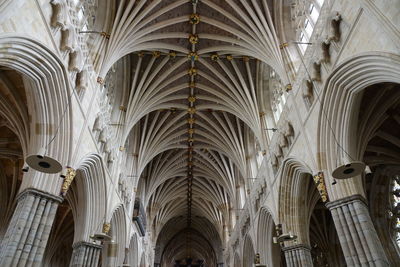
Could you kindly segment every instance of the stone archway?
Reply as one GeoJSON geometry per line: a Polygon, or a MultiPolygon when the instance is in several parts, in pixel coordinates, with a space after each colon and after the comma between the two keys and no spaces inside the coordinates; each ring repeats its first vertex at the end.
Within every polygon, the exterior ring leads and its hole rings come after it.
{"type": "MultiPolygon", "coordinates": [[[[369,142],[374,136],[379,128],[380,122],[374,121],[374,117],[379,117],[385,106],[381,106],[371,114],[374,108],[365,106],[362,96],[368,93],[365,89],[376,84],[389,83],[400,83],[400,56],[384,53],[370,53],[355,56],[338,66],[327,80],[322,100],[322,108],[320,113],[319,130],[318,134],[320,137],[318,147],[321,168],[326,172],[326,180],[330,201],[327,205],[331,212],[334,220],[347,265],[351,266],[374,263],[388,266],[391,260],[386,256],[388,249],[383,247],[372,221],[367,200],[368,196],[365,185],[364,174],[359,175],[333,184],[330,175],[337,166],[350,161],[364,161],[368,162],[369,152],[364,156],[369,142]],[[348,216],[352,218],[353,224],[348,223],[348,216]],[[365,115],[370,118],[366,120],[359,118],[365,115]],[[360,109],[360,105],[364,107],[365,113],[360,109]]],[[[384,93],[384,90],[374,90],[373,93],[377,93],[376,97],[384,93]]],[[[394,100],[386,97],[386,101],[394,100]]]]}
{"type": "Polygon", "coordinates": [[[273,244],[273,238],[276,234],[275,230],[276,227],[271,214],[266,208],[261,208],[260,210],[258,223],[257,246],[257,251],[260,255],[261,264],[265,264],[268,266],[285,266],[284,259],[281,263],[281,255],[282,253],[279,244],[273,244]]]}
{"type": "Polygon", "coordinates": [[[376,83],[365,88],[360,94],[359,106],[356,108],[358,117],[353,124],[357,129],[357,141],[361,156],[364,162],[369,166],[372,173],[367,173],[362,176],[365,193],[365,197],[367,201],[371,218],[389,261],[392,266],[400,265],[400,244],[398,232],[400,229],[397,225],[400,220],[400,204],[398,186],[400,171],[400,143],[398,137],[400,134],[400,83],[376,83]]]}
{"type": "Polygon", "coordinates": [[[250,236],[248,234],[245,238],[243,250],[243,263],[242,261],[243,267],[248,266],[252,266],[254,263],[255,256],[255,252],[253,242],[250,236]]]}

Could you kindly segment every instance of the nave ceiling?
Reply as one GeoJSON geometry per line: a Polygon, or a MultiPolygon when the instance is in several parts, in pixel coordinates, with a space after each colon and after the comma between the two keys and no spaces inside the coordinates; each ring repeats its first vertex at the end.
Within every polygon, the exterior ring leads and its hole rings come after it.
{"type": "MultiPolygon", "coordinates": [[[[269,85],[284,88],[290,83],[274,25],[274,10],[280,10],[282,3],[264,0],[240,1],[229,0],[225,1],[191,0],[169,1],[117,1],[107,7],[115,13],[105,15],[109,37],[93,41],[92,45],[100,48],[102,52],[93,57],[99,76],[98,80],[108,89],[113,108],[126,110],[125,117],[112,117],[125,126],[117,130],[121,137],[120,141],[131,156],[127,175],[139,177],[137,192],[147,209],[148,226],[153,232],[153,237],[158,247],[167,249],[158,255],[160,261],[171,262],[184,259],[189,253],[189,244],[180,247],[180,242],[190,243],[189,235],[198,235],[196,242],[204,249],[201,253],[193,254],[199,260],[211,260],[210,266],[222,259],[222,245],[227,239],[242,206],[241,200],[251,177],[254,177],[256,157],[268,152],[263,114],[272,112],[269,103],[261,100],[261,96],[271,94],[265,87],[265,77],[270,77],[269,85]],[[204,220],[214,228],[215,235],[208,235],[197,222],[204,220]],[[110,79],[114,80],[118,86],[107,88],[110,79]],[[167,227],[171,220],[175,222],[173,227],[167,227]],[[170,236],[171,240],[164,240],[162,236],[170,236]],[[179,236],[186,232],[186,239],[179,236]]],[[[100,25],[97,17],[95,25],[100,25]]]]}

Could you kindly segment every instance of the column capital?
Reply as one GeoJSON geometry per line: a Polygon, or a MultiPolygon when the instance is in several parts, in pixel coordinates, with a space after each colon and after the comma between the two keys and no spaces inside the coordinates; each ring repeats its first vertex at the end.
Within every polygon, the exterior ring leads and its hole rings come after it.
{"type": "Polygon", "coordinates": [[[337,200],[331,201],[325,204],[328,209],[330,210],[341,206],[346,205],[353,202],[358,201],[362,202],[365,206],[368,206],[368,203],[366,199],[361,195],[358,194],[354,195],[342,198],[337,200]]]}
{"type": "Polygon", "coordinates": [[[64,199],[60,196],[58,196],[33,188],[27,188],[18,194],[17,198],[17,202],[18,201],[28,195],[34,195],[46,198],[47,199],[60,203],[62,203],[64,199]]]}
{"type": "Polygon", "coordinates": [[[285,247],[282,248],[282,251],[286,251],[295,250],[301,249],[311,251],[311,249],[310,245],[306,244],[298,244],[294,245],[285,247]]]}
{"type": "Polygon", "coordinates": [[[81,246],[85,246],[90,247],[101,249],[102,247],[102,245],[97,244],[89,242],[84,241],[81,241],[74,243],[72,246],[73,249],[77,248],[81,246]]]}

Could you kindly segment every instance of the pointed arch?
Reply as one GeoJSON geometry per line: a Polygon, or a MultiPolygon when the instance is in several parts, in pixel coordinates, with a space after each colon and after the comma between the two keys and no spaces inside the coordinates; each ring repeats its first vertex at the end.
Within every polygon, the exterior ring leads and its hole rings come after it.
{"type": "MultiPolygon", "coordinates": [[[[359,103],[361,101],[363,89],[373,84],[389,82],[396,83],[400,83],[400,56],[395,54],[380,52],[371,52],[356,55],[344,61],[332,71],[330,76],[327,79],[321,100],[322,106],[320,110],[317,136],[319,136],[317,147],[320,154],[320,168],[327,171],[329,174],[339,165],[352,160],[362,160],[362,148],[355,138],[357,129],[356,124],[352,125],[357,118],[359,103]],[[339,144],[343,149],[338,148],[339,144]]],[[[356,177],[341,182],[333,188],[328,181],[327,186],[331,201],[355,194],[359,194],[364,195],[363,187],[361,177],[356,177]]]]}
{"type": "Polygon", "coordinates": [[[91,242],[90,236],[97,232],[101,232],[102,227],[106,214],[106,210],[108,199],[106,177],[103,162],[100,156],[96,154],[92,154],[86,156],[79,165],[76,176],[72,185],[66,196],[66,198],[71,205],[75,223],[75,230],[74,243],[81,242],[79,241],[91,242]]]}
{"type": "MultiPolygon", "coordinates": [[[[8,34],[0,35],[0,66],[4,66],[20,73],[25,77],[30,90],[27,92],[28,108],[31,119],[30,124],[26,126],[29,130],[25,136],[21,136],[23,146],[22,150],[25,157],[30,154],[37,153],[41,147],[47,147],[46,154],[51,157],[56,158],[62,165],[66,166],[71,158],[73,133],[71,130],[72,124],[72,111],[68,108],[71,91],[68,74],[61,60],[45,45],[35,40],[25,37],[8,34]]],[[[47,179],[48,175],[35,172],[29,172],[23,180],[20,190],[30,187],[39,188],[42,190],[58,195],[59,186],[61,182],[60,179],[47,179]]]]}
{"type": "Polygon", "coordinates": [[[284,223],[282,226],[283,231],[287,233],[290,231],[298,236],[297,241],[298,244],[308,244],[309,240],[308,227],[312,209],[318,201],[320,197],[313,180],[310,169],[305,164],[298,160],[293,158],[288,158],[283,163],[282,171],[280,175],[279,196],[279,221],[284,223]]]}
{"type": "Polygon", "coordinates": [[[243,254],[243,266],[252,266],[254,263],[255,256],[256,252],[255,253],[253,242],[251,236],[248,234],[247,234],[244,240],[243,251],[242,256],[243,254]]]}
{"type": "Polygon", "coordinates": [[[257,251],[260,255],[260,259],[262,264],[266,264],[268,266],[280,266],[281,256],[281,249],[279,244],[273,244],[273,237],[276,235],[275,230],[275,223],[272,215],[270,211],[267,207],[263,207],[260,209],[257,228],[257,251]]]}

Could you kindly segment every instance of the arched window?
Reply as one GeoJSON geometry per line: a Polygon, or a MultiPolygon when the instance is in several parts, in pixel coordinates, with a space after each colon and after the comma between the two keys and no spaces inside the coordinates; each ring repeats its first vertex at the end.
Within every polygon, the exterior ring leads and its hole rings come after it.
{"type": "Polygon", "coordinates": [[[95,14],[96,6],[95,0],[88,0],[84,1],[80,0],[73,0],[71,1],[70,2],[70,13],[72,20],[72,22],[78,30],[82,31],[93,30],[92,27],[94,25],[95,19],[95,14]]]}
{"type": "Polygon", "coordinates": [[[321,8],[325,0],[296,0],[292,6],[292,20],[295,24],[294,26],[296,30],[296,39],[300,42],[299,47],[303,54],[307,48],[307,44],[310,40],[315,27],[317,21],[321,11],[321,8]]]}
{"type": "Polygon", "coordinates": [[[389,216],[391,221],[392,231],[392,235],[400,249],[400,175],[395,175],[391,185],[391,191],[390,189],[391,195],[391,203],[392,207],[390,211],[389,212],[389,216]]]}
{"type": "Polygon", "coordinates": [[[271,95],[270,97],[272,110],[274,115],[275,122],[278,122],[283,109],[286,102],[286,98],[285,93],[283,89],[283,87],[280,81],[276,76],[276,75],[275,71],[271,69],[270,78],[270,85],[271,95]]]}

